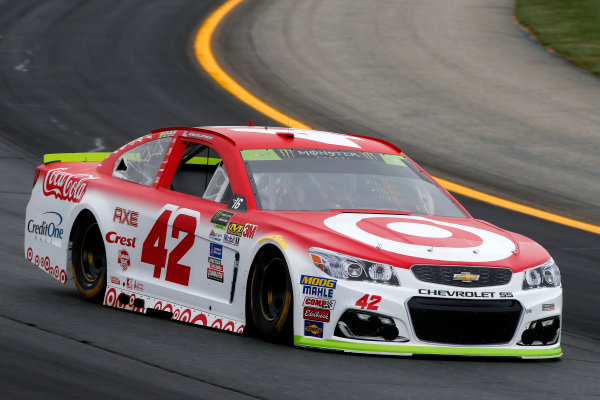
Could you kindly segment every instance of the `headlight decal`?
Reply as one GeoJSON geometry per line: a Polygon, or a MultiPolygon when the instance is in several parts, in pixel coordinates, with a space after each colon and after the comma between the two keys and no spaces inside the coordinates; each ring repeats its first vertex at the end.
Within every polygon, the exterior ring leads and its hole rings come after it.
{"type": "Polygon", "coordinates": [[[357,281],[366,281],[397,286],[401,284],[400,283],[394,271],[394,267],[390,265],[381,263],[374,262],[319,248],[313,247],[308,250],[313,264],[328,275],[338,279],[357,281]]]}
{"type": "Polygon", "coordinates": [[[549,261],[537,267],[531,268],[524,271],[523,284],[523,290],[533,289],[545,287],[557,287],[561,286],[561,279],[560,270],[552,258],[549,261]]]}

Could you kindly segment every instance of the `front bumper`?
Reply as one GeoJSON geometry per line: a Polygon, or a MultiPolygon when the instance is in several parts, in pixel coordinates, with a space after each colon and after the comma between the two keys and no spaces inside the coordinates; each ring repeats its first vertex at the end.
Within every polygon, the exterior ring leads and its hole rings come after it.
{"type": "MultiPolygon", "coordinates": [[[[501,286],[470,288],[439,285],[418,281],[410,271],[403,270],[397,272],[402,286],[398,287],[365,282],[336,281],[335,288],[329,291],[315,290],[302,284],[295,287],[295,312],[294,344],[298,346],[360,353],[394,355],[412,355],[419,354],[465,356],[491,356],[533,358],[556,358],[562,355],[560,344],[560,330],[562,310],[562,288],[550,288],[522,290],[522,273],[515,273],[509,284],[501,286]],[[381,321],[392,321],[398,333],[395,339],[363,335],[346,335],[347,329],[340,330],[340,322],[347,312],[363,313],[381,317],[381,321]],[[307,311],[307,299],[320,299],[335,302],[325,307],[325,314],[307,311]],[[551,321],[554,325],[544,323],[552,332],[550,339],[547,335],[532,335],[535,327],[542,329],[542,324],[535,321],[551,321]]],[[[313,276],[329,278],[318,270],[313,276]]]]}
{"type": "Polygon", "coordinates": [[[512,357],[520,357],[524,359],[532,359],[555,358],[562,356],[562,350],[560,345],[547,348],[534,348],[492,347],[456,347],[442,346],[438,345],[434,346],[399,344],[391,344],[368,342],[361,342],[338,338],[332,340],[309,338],[301,336],[294,336],[294,342],[295,346],[314,348],[345,351],[345,352],[388,355],[408,356],[421,354],[430,355],[469,356],[489,356],[512,357]]]}

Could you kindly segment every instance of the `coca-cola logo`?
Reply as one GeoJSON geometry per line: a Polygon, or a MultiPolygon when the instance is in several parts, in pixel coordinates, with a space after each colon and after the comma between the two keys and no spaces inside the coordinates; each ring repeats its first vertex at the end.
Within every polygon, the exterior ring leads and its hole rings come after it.
{"type": "Polygon", "coordinates": [[[66,168],[58,168],[50,171],[46,174],[43,185],[43,192],[46,197],[52,195],[58,199],[70,201],[77,203],[80,202],[86,191],[89,179],[94,179],[93,176],[85,174],[74,174],[66,172],[66,168]]]}

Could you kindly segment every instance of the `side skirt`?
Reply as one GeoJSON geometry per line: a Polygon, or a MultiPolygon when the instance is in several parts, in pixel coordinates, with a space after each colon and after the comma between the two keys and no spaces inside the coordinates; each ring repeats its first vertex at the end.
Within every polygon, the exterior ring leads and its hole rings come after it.
{"type": "Polygon", "coordinates": [[[117,286],[112,286],[108,283],[103,303],[106,306],[142,313],[148,313],[148,310],[155,310],[163,313],[166,315],[171,314],[171,319],[182,322],[243,334],[245,323],[225,318],[218,315],[176,304],[164,300],[146,296],[138,292],[127,290],[117,286]],[[140,307],[140,300],[143,300],[143,306],[140,307]],[[125,304],[121,301],[126,299],[128,300],[125,304]]]}

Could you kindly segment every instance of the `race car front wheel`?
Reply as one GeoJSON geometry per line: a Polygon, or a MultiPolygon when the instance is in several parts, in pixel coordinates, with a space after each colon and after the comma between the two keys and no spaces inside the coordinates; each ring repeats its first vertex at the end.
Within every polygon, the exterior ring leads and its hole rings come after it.
{"type": "Polygon", "coordinates": [[[263,338],[270,341],[282,342],[291,338],[292,318],[292,288],[287,266],[283,257],[277,250],[265,251],[258,258],[252,275],[250,289],[250,311],[252,315],[253,329],[263,338]]]}
{"type": "Polygon", "coordinates": [[[106,253],[103,238],[97,222],[91,214],[87,213],[80,216],[73,227],[72,242],[72,250],[71,254],[73,275],[75,283],[79,292],[84,298],[97,302],[102,302],[106,287],[106,274],[107,268],[106,253]]]}

